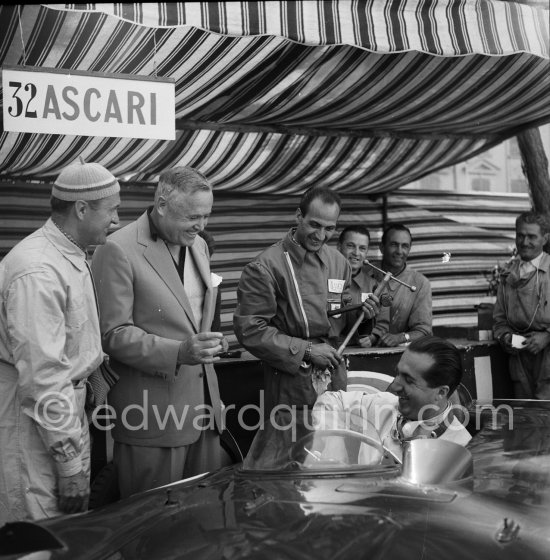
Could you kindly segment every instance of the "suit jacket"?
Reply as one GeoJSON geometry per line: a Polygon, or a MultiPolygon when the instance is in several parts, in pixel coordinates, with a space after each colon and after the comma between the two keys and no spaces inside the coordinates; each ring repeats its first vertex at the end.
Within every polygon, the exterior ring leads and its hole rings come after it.
{"type": "Polygon", "coordinates": [[[196,324],[188,299],[169,250],[162,239],[153,240],[146,212],[134,222],[110,235],[105,245],[97,248],[92,263],[100,311],[100,324],[104,351],[110,355],[112,366],[121,378],[109,393],[109,404],[114,407],[116,414],[113,436],[116,441],[130,444],[160,447],[176,447],[191,444],[200,437],[199,425],[204,425],[221,430],[221,405],[216,374],[212,365],[176,365],[180,342],[200,331],[210,331],[215,307],[217,288],[212,287],[207,246],[203,239],[197,235],[194,243],[188,250],[187,258],[193,258],[205,286],[205,292],[201,325],[196,324]]]}

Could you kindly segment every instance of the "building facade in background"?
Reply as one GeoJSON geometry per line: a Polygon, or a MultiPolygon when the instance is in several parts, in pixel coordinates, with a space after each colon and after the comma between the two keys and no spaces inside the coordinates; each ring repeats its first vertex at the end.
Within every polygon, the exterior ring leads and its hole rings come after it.
{"type": "MultiPolygon", "coordinates": [[[[426,176],[417,181],[407,184],[403,189],[442,190],[454,191],[458,193],[480,192],[485,193],[499,193],[528,194],[528,183],[521,166],[522,162],[517,140],[514,136],[493,148],[473,158],[454,166],[446,168],[426,176]]],[[[550,159],[550,125],[545,125],[539,128],[546,154],[550,159]]]]}

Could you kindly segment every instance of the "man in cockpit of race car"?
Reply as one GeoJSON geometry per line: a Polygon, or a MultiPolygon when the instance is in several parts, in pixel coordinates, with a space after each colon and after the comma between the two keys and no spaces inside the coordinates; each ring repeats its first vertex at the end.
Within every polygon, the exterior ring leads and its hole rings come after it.
{"type": "MultiPolygon", "coordinates": [[[[452,343],[434,336],[426,336],[412,342],[404,352],[396,368],[396,377],[385,392],[370,394],[360,391],[344,391],[326,392],[319,396],[313,408],[313,424],[316,430],[325,430],[340,427],[343,418],[347,421],[347,429],[358,431],[377,440],[399,460],[402,456],[402,444],[406,441],[419,438],[440,438],[465,446],[472,437],[458,418],[463,418],[460,405],[453,404],[450,399],[462,380],[461,355],[452,343]],[[336,417],[340,424],[335,426],[336,417]]],[[[376,461],[375,449],[367,445],[360,445],[358,464],[370,464],[376,461]]]]}

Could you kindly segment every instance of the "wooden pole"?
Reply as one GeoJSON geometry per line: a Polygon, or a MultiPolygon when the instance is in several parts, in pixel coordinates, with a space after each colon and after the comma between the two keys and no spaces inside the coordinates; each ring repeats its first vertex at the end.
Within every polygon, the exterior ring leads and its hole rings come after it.
{"type": "Polygon", "coordinates": [[[530,190],[532,206],[534,211],[542,213],[550,214],[550,179],[548,169],[548,162],[542,142],[539,129],[533,128],[524,131],[518,134],[517,138],[522,160],[522,169],[528,181],[530,190]]]}

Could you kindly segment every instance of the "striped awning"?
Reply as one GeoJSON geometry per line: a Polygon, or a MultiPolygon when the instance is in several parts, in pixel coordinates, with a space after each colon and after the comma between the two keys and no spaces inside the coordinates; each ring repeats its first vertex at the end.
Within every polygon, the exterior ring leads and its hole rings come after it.
{"type": "Polygon", "coordinates": [[[185,3],[11,5],[0,8],[0,64],[175,78],[176,84],[176,141],[166,141],[3,132],[0,138],[0,180],[50,180],[80,155],[103,164],[118,177],[133,184],[153,182],[164,168],[180,164],[198,167],[213,181],[217,190],[239,193],[300,193],[310,184],[324,184],[348,194],[387,192],[441,168],[453,165],[493,146],[524,129],[550,122],[549,13],[543,3],[490,0],[307,0],[303,2],[189,2],[185,3]]]}

